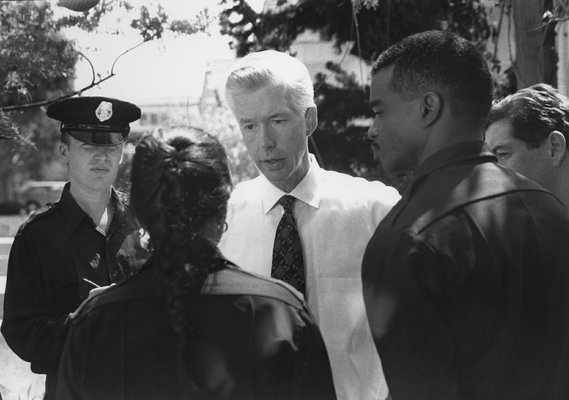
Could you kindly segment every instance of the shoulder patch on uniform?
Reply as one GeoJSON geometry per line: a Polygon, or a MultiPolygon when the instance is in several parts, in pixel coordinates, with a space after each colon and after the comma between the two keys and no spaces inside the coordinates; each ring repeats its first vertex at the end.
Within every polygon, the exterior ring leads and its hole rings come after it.
{"type": "Polygon", "coordinates": [[[55,210],[55,203],[48,203],[48,204],[34,211],[21,225],[16,233],[16,237],[22,234],[22,233],[26,228],[28,226],[36,221],[37,221],[48,215],[52,214],[55,210]]]}

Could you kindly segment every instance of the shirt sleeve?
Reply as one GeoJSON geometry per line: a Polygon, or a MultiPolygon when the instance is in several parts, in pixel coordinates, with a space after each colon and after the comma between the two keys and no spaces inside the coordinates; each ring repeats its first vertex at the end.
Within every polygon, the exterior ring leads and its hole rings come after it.
{"type": "Polygon", "coordinates": [[[396,204],[400,201],[401,197],[399,193],[395,188],[387,186],[380,182],[373,182],[374,185],[375,183],[378,187],[376,191],[376,195],[372,200],[372,204],[370,204],[374,220],[374,226],[377,226],[381,222],[394,206],[396,204]]]}
{"type": "Polygon", "coordinates": [[[27,237],[23,234],[15,238],[10,252],[4,301],[4,318],[2,324],[2,333],[11,349],[21,358],[26,361],[35,364],[32,369],[36,372],[44,372],[57,366],[62,349],[65,336],[67,313],[56,314],[50,308],[50,298],[45,283],[45,279],[39,266],[39,258],[30,245],[27,237]]]}

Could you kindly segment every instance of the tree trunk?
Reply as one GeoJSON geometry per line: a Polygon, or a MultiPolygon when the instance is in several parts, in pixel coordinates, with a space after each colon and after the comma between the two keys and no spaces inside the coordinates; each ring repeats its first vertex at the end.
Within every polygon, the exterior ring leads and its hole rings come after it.
{"type": "Polygon", "coordinates": [[[558,88],[560,92],[566,96],[569,96],[569,21],[565,21],[557,25],[558,47],[559,56],[558,69],[558,88]]]}
{"type": "Polygon", "coordinates": [[[555,85],[555,78],[556,58],[554,42],[555,38],[552,34],[552,26],[544,27],[542,17],[551,0],[513,0],[513,15],[515,30],[515,42],[516,56],[515,69],[517,81],[517,90],[538,83],[543,82],[555,85]]]}

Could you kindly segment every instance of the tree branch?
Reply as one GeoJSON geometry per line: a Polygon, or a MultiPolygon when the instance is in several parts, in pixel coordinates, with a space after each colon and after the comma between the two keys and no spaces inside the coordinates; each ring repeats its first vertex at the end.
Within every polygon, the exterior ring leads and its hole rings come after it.
{"type": "Polygon", "coordinates": [[[94,67],[89,58],[83,54],[83,53],[79,51],[78,53],[89,63],[91,69],[92,75],[92,79],[91,83],[93,84],[95,81],[96,75],[94,67]]]}
{"type": "Polygon", "coordinates": [[[19,105],[1,107],[0,110],[6,112],[23,110],[32,108],[39,107],[53,103],[57,101],[72,97],[75,95],[80,94],[84,91],[88,90],[98,85],[116,75],[112,73],[107,76],[80,89],[72,92],[53,99],[50,99],[38,102],[30,103],[19,105]]]}
{"type": "MultiPolygon", "coordinates": [[[[128,49],[122,53],[118,56],[116,58],[113,63],[111,67],[111,76],[114,76],[114,67],[117,61],[124,55],[140,46],[150,40],[143,40],[143,41],[132,47],[128,49]]],[[[154,38],[150,39],[151,40],[155,39],[154,38]]]]}
{"type": "Polygon", "coordinates": [[[115,58],[114,62],[112,64],[110,73],[105,77],[95,81],[95,70],[90,60],[80,52],[78,53],[85,58],[90,65],[93,77],[90,84],[80,89],[58,97],[42,101],[10,106],[0,107],[0,111],[6,112],[15,111],[19,111],[44,106],[53,103],[57,101],[69,98],[82,93],[100,84],[116,75],[114,71],[115,65],[119,58],[145,43],[147,41],[143,41],[128,49],[115,58]]]}

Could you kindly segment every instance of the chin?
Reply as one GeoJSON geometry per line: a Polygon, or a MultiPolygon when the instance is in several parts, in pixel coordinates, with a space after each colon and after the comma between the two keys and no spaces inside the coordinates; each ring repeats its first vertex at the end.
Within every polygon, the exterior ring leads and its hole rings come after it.
{"type": "Polygon", "coordinates": [[[403,173],[407,173],[415,169],[412,166],[412,164],[408,158],[400,158],[396,159],[392,158],[385,158],[380,162],[386,172],[393,175],[398,175],[403,173]]]}
{"type": "Polygon", "coordinates": [[[398,168],[389,160],[383,159],[378,158],[377,161],[380,167],[386,172],[391,174],[395,174],[398,172],[398,168]]]}

